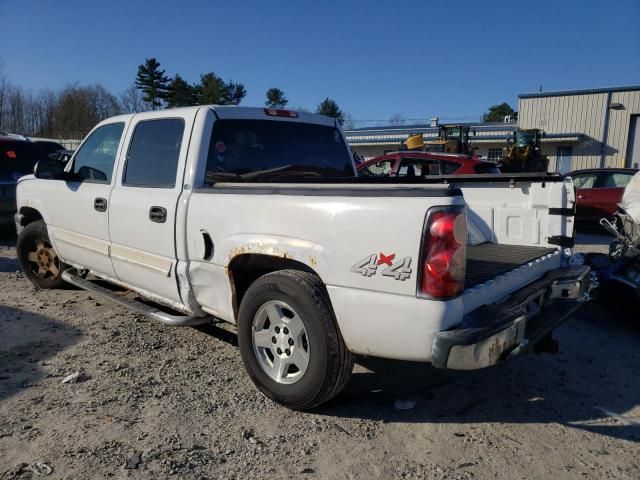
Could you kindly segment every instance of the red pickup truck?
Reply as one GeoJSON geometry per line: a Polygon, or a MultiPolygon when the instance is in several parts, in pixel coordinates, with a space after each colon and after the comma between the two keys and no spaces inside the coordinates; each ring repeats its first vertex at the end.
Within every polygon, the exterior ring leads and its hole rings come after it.
{"type": "Polygon", "coordinates": [[[357,166],[359,176],[378,177],[385,177],[389,176],[422,178],[435,175],[501,173],[495,163],[464,155],[446,153],[399,151],[376,157],[357,166]]]}

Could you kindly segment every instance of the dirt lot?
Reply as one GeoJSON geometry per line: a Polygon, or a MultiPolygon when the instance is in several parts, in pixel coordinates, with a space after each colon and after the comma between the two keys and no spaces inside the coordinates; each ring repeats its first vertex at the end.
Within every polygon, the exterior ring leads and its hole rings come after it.
{"type": "MultiPolygon", "coordinates": [[[[640,478],[640,332],[632,320],[609,314],[593,304],[557,331],[562,346],[559,355],[530,356],[504,366],[478,372],[460,373],[438,371],[426,365],[361,358],[346,393],[312,414],[294,412],[275,405],[258,393],[246,376],[232,335],[213,327],[170,329],[82,291],[35,291],[18,271],[10,237],[0,245],[0,479],[37,477],[26,466],[38,460],[54,469],[47,478],[95,479],[100,478],[154,479],[159,478],[380,478],[640,478]],[[414,409],[402,411],[393,407],[396,400],[416,401],[414,409]],[[79,384],[62,384],[62,379],[77,371],[83,372],[79,384]]],[[[585,250],[602,249],[606,241],[597,236],[587,236],[585,250]]]]}

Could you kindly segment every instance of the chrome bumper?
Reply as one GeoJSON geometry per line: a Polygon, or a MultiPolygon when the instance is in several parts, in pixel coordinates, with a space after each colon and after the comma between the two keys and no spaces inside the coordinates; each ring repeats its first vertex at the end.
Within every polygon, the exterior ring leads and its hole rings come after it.
{"type": "Polygon", "coordinates": [[[542,278],[514,293],[499,303],[482,307],[466,316],[461,324],[453,329],[437,333],[432,346],[432,364],[439,368],[461,370],[473,370],[488,367],[535,349],[539,343],[549,338],[553,329],[568,318],[590,298],[589,291],[597,286],[595,277],[587,266],[556,269],[542,278]]]}

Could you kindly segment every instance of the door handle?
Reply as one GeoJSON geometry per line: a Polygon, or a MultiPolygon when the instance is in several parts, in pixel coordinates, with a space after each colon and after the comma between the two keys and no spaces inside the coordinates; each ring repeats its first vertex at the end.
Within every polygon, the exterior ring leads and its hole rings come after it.
{"type": "Polygon", "coordinates": [[[152,222],[159,223],[165,223],[167,216],[167,212],[166,208],[157,206],[152,206],[149,211],[149,218],[152,222]]]}
{"type": "Polygon", "coordinates": [[[94,201],[94,209],[99,212],[105,212],[107,209],[107,201],[106,199],[101,197],[97,197],[94,201]]]}
{"type": "Polygon", "coordinates": [[[586,199],[593,198],[590,195],[578,195],[578,199],[586,199]]]}

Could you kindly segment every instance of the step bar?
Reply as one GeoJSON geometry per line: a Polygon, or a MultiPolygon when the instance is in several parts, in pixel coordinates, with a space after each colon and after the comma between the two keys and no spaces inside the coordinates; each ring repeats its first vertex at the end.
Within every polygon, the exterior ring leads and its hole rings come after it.
{"type": "Polygon", "coordinates": [[[174,327],[193,326],[205,324],[211,322],[212,316],[194,316],[174,314],[170,314],[152,306],[143,303],[139,301],[130,299],[120,295],[116,295],[110,290],[101,286],[94,282],[83,278],[77,275],[75,269],[67,269],[62,274],[62,279],[71,284],[85,290],[92,292],[129,309],[166,325],[174,327]]]}

